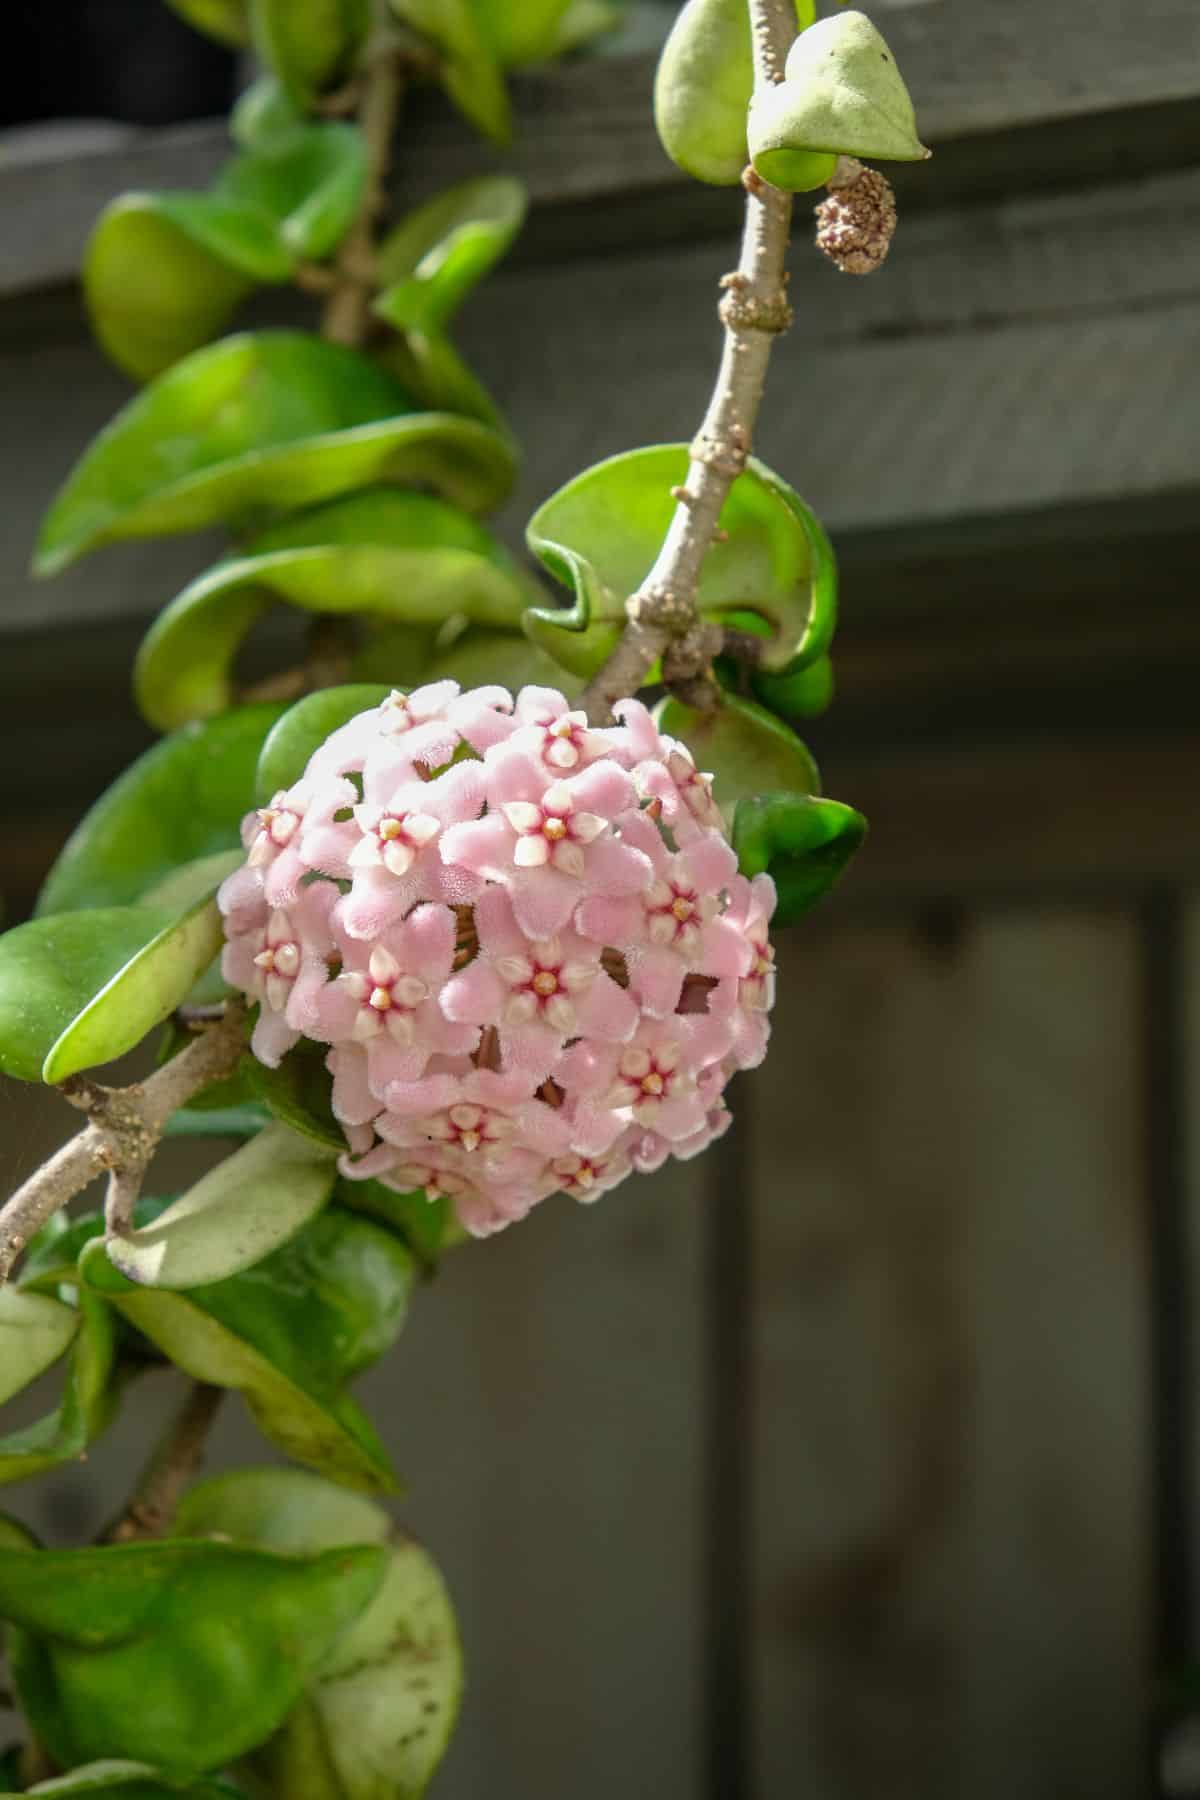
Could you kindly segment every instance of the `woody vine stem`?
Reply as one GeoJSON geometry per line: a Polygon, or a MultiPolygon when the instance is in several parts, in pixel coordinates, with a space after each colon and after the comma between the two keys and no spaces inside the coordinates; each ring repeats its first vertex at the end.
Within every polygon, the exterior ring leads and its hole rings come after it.
{"type": "MultiPolygon", "coordinates": [[[[792,212],[792,195],[766,184],[748,167],[742,181],[748,195],[739,268],[725,277],[719,312],[725,331],[720,367],[706,416],[692,444],[687,481],[675,491],[676,509],[659,555],[636,593],[626,602],[627,624],[616,649],[585,691],[582,701],[593,724],[607,723],[613,702],[641,687],[660,657],[665,680],[692,705],[711,706],[717,700],[709,666],[724,644],[722,631],[699,620],[695,599],[701,570],[732,483],[746,466],[774,339],[792,323],[785,268],[792,212]]],[[[787,54],[796,35],[796,15],[791,0],[749,0],[757,88],[782,81],[787,54]]]]}

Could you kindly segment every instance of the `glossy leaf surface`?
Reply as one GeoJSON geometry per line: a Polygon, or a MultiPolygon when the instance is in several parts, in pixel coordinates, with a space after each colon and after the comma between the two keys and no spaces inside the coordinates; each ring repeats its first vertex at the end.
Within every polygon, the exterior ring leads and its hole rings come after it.
{"type": "Polygon", "coordinates": [[[757,95],[749,119],[749,148],[756,171],[766,180],[785,188],[805,189],[819,184],[827,176],[812,177],[813,154],[849,155],[870,160],[920,161],[931,154],[919,141],[911,98],[884,38],[862,12],[848,11],[823,19],[796,39],[787,61],[785,81],[757,95]]]}
{"type": "Polygon", "coordinates": [[[510,141],[512,128],[511,111],[503,75],[475,0],[391,0],[393,14],[429,40],[439,53],[439,79],[457,108],[492,141],[502,146],[510,141]]]}
{"type": "Polygon", "coordinates": [[[414,1261],[404,1245],[382,1227],[332,1206],[320,1214],[277,1252],[227,1281],[182,1293],[134,1287],[111,1265],[100,1242],[90,1245],[81,1259],[81,1274],[174,1363],[196,1378],[242,1392],[263,1433],[290,1457],[354,1488],[385,1492],[396,1488],[396,1478],[381,1442],[363,1413],[344,1391],[346,1382],[389,1347],[403,1323],[414,1273],[414,1261]]]}
{"type": "Polygon", "coordinates": [[[708,713],[697,712],[672,697],[663,701],[655,713],[661,731],[684,741],[700,769],[714,776],[713,796],[729,821],[739,801],[748,796],[777,792],[811,794],[820,791],[817,767],[803,743],[779,720],[754,703],[727,694],[721,706],[708,713]]]}
{"type": "Polygon", "coordinates": [[[373,1600],[389,1572],[378,1546],[350,1547],[302,1559],[218,1543],[175,1541],[68,1551],[0,1551],[0,1614],[14,1625],[10,1654],[18,1692],[35,1731],[57,1761],[65,1766],[113,1755],[151,1763],[173,1779],[189,1779],[226,1762],[263,1740],[287,1713],[336,1640],[373,1600]]]}
{"type": "MultiPolygon", "coordinates": [[[[115,1352],[115,1336],[112,1315],[104,1302],[84,1292],[70,1310],[78,1322],[64,1367],[62,1395],[56,1407],[33,1423],[0,1437],[0,1485],[37,1477],[51,1469],[79,1458],[107,1425],[116,1399],[111,1390],[115,1352]]],[[[31,1278],[27,1262],[18,1294],[27,1301],[38,1297],[27,1288],[31,1278]]],[[[46,1304],[60,1304],[47,1298],[46,1304]]]]}
{"type": "Polygon", "coordinates": [[[29,1794],[46,1796],[48,1800],[70,1800],[71,1796],[104,1795],[109,1800],[244,1800],[241,1790],[220,1779],[204,1780],[184,1786],[168,1782],[161,1772],[143,1763],[107,1759],[91,1763],[28,1789],[29,1794]]]}
{"type": "Polygon", "coordinates": [[[108,1242],[108,1258],[130,1280],[145,1286],[184,1289],[218,1283],[260,1261],[297,1233],[324,1205],[332,1193],[336,1172],[332,1154],[281,1124],[274,1123],[208,1172],[198,1183],[166,1209],[152,1225],[108,1242]]]}
{"type": "Polygon", "coordinates": [[[350,684],[318,691],[299,700],[284,713],[265,740],[259,758],[256,775],[256,790],[259,804],[266,805],[275,793],[292,785],[302,774],[311,756],[333,732],[361,713],[381,704],[391,690],[378,684],[350,684]]]}
{"type": "Polygon", "coordinates": [[[431,629],[456,616],[517,631],[529,586],[487,531],[463,512],[431,496],[384,489],[338,501],[288,522],[292,532],[269,532],[240,557],[221,563],[184,589],[158,618],[141,646],[135,671],[135,694],[147,719],[163,728],[222,711],[232,701],[234,658],[252,626],[275,603],[315,613],[357,615],[431,629]]]}
{"type": "Polygon", "coordinates": [[[346,1138],[333,1113],[330,1102],[331,1080],[325,1068],[326,1047],[303,1040],[285,1055],[277,1068],[270,1068],[251,1057],[246,1059],[245,1074],[248,1088],[273,1117],[306,1139],[335,1154],[345,1153],[347,1147],[346,1138]]]}
{"type": "Polygon", "coordinates": [[[413,411],[408,398],[392,379],[363,356],[306,334],[282,331],[240,334],[196,352],[167,371],[128,404],[85,452],[43,520],[35,566],[40,574],[54,573],[91,548],[116,539],[183,532],[221,521],[242,528],[273,510],[297,508],[376,481],[419,481],[471,510],[485,510],[503,497],[511,479],[514,455],[507,439],[476,421],[413,411]]]}
{"type": "MultiPolygon", "coordinates": [[[[624,621],[624,604],[652,566],[677,504],[671,490],[686,479],[688,447],[668,444],[625,453],[593,466],[539,507],[528,526],[528,543],[547,568],[574,591],[574,607],[556,610],[535,607],[526,614],[526,631],[544,648],[577,673],[590,674],[611,650],[624,621]]],[[[811,510],[772,472],[754,458],[733,484],[718,522],[729,538],[715,543],[706,557],[697,598],[701,614],[718,620],[731,613],[750,612],[758,615],[771,632],[761,656],[764,668],[795,667],[820,655],[827,647],[836,615],[836,571],[828,540],[811,510]]]]}
{"type": "Polygon", "coordinates": [[[735,814],[732,835],[742,872],[750,877],[765,871],[774,879],[778,895],[777,924],[788,924],[809,910],[833,885],[866,835],[866,819],[852,808],[831,800],[789,793],[765,793],[740,800],[735,814]]]}
{"type": "Polygon", "coordinates": [[[458,1222],[449,1199],[430,1200],[423,1189],[404,1194],[398,1193],[378,1182],[339,1180],[335,1193],[336,1203],[385,1224],[398,1234],[425,1268],[434,1268],[443,1251],[466,1241],[467,1234],[458,1222]]]}
{"type": "Polygon", "coordinates": [[[372,20],[369,0],[250,0],[254,46],[263,62],[272,69],[295,104],[306,107],[322,89],[349,73],[372,20]]]}
{"type": "Polygon", "coordinates": [[[11,1286],[0,1287],[0,1405],[35,1381],[67,1351],[79,1328],[79,1314],[72,1308],[47,1296],[23,1292],[11,1286]]]}
{"type": "MultiPolygon", "coordinates": [[[[267,1773],[272,1792],[323,1800],[416,1800],[424,1791],[446,1747],[458,1709],[462,1683],[462,1659],[453,1613],[441,1576],[425,1551],[411,1539],[398,1536],[389,1543],[389,1573],[375,1600],[326,1657],[310,1686],[307,1700],[289,1717],[279,1735],[254,1760],[254,1766],[267,1773]]],[[[391,1523],[381,1510],[354,1500],[323,1482],[296,1472],[264,1469],[203,1482],[186,1498],[180,1526],[278,1550],[311,1551],[354,1542],[388,1543],[391,1523]]]]}
{"type": "Polygon", "coordinates": [[[181,890],[170,886],[182,866],[239,849],[241,819],[254,802],[254,774],[265,737],[287,707],[274,703],[241,707],[207,724],[187,727],[145,753],[95,803],[71,836],[47,878],[36,904],[39,915],[129,903],[157,893],[157,904],[174,904],[181,890]]]}
{"type": "Polygon", "coordinates": [[[504,255],[522,226],[528,199],[524,186],[511,176],[495,175],[473,179],[449,188],[411,212],[387,235],[379,250],[379,275],[382,292],[374,310],[396,326],[444,327],[468,293],[504,255]]]}
{"type": "Polygon", "coordinates": [[[834,697],[835,678],[832,661],[828,655],[822,655],[813,662],[792,672],[782,671],[777,674],[755,670],[751,679],[754,697],[769,710],[786,719],[797,719],[817,716],[827,710],[834,697]]]}
{"type": "Polygon", "coordinates": [[[203,906],[183,915],[160,907],[113,907],[36,919],[0,936],[0,1070],[25,1081],[60,1081],[77,1070],[111,1060],[132,1047],[177,1005],[216,953],[221,935],[214,907],[203,906]]]}

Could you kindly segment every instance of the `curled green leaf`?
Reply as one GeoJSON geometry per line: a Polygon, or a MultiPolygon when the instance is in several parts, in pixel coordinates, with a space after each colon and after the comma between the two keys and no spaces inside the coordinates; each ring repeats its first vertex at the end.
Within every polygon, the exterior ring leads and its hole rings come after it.
{"type": "Polygon", "coordinates": [[[293,102],[300,107],[307,107],[322,90],[348,75],[366,38],[371,22],[370,0],[282,0],[249,0],[254,46],[263,62],[273,71],[293,102]]]}
{"type": "Polygon", "coordinates": [[[821,159],[845,155],[875,160],[916,161],[931,155],[918,139],[912,102],[891,51],[876,27],[861,12],[849,11],[819,21],[797,39],[788,57],[784,82],[756,94],[749,118],[749,148],[755,169],[764,180],[786,189],[802,190],[823,184],[830,171],[821,172],[821,159]]]}
{"type": "Polygon", "coordinates": [[[248,0],[166,0],[172,9],[200,32],[232,48],[242,48],[249,44],[250,34],[248,0]]]}
{"type": "Polygon", "coordinates": [[[282,1551],[310,1553],[352,1541],[388,1545],[389,1570],[377,1597],[318,1667],[304,1699],[251,1764],[278,1794],[305,1793],[312,1800],[416,1800],[425,1790],[447,1746],[462,1694],[462,1657],[452,1606],[435,1563],[417,1542],[393,1531],[387,1514],[310,1476],[287,1470],[262,1469],[202,1482],[184,1501],[179,1528],[282,1551]]]}
{"type": "Polygon", "coordinates": [[[334,1116],[330,1101],[332,1081],[325,1068],[326,1046],[303,1040],[283,1057],[278,1067],[270,1068],[251,1057],[245,1062],[246,1080],[249,1090],[274,1118],[302,1137],[335,1154],[345,1153],[347,1146],[345,1134],[334,1116]]]}
{"type": "MultiPolygon", "coordinates": [[[[592,467],[562,488],[536,511],[526,531],[530,548],[556,577],[574,590],[573,607],[529,609],[524,629],[540,646],[576,673],[591,674],[612,650],[625,621],[625,603],[652,566],[677,504],[673,490],[686,480],[689,459],[686,445],[663,445],[624,453],[592,467]]],[[[832,550],[818,521],[802,500],[768,468],[752,457],[731,488],[718,522],[725,535],[706,556],[696,599],[701,615],[719,621],[742,612],[756,614],[766,629],[760,664],[768,669],[802,666],[827,649],[836,615],[836,571],[832,550]]]]}
{"type": "Polygon", "coordinates": [[[726,695],[720,706],[703,714],[670,697],[662,702],[655,714],[660,731],[684,741],[700,769],[713,775],[713,794],[728,822],[733,819],[738,802],[749,796],[780,791],[805,795],[819,793],[819,774],[806,746],[781,721],[753,702],[726,695]]]}
{"type": "Polygon", "coordinates": [[[284,712],[265,740],[258,761],[255,782],[258,804],[266,806],[276,793],[289,787],[300,778],[311,756],[338,729],[363,712],[380,705],[391,689],[377,684],[350,684],[321,690],[301,699],[284,712]]]}
{"type": "MultiPolygon", "coordinates": [[[[90,1443],[106,1428],[114,1410],[117,1396],[114,1387],[115,1336],[112,1316],[106,1304],[94,1295],[80,1292],[68,1309],[76,1323],[64,1370],[62,1395],[56,1407],[30,1425],[0,1437],[0,1485],[36,1477],[82,1456],[90,1443]]],[[[42,1298],[47,1306],[61,1304],[30,1290],[35,1274],[27,1262],[17,1296],[27,1302],[42,1298]]]]}
{"type": "Polygon", "coordinates": [[[221,947],[221,928],[215,905],[203,901],[180,917],[176,909],[157,907],[111,907],[39,918],[0,936],[0,1070],[21,1080],[59,1082],[79,1070],[111,1061],[133,1047],[181,1001],[221,947]]]}
{"type": "Polygon", "coordinates": [[[382,1444],[364,1414],[345,1391],[346,1382],[391,1346],[403,1322],[416,1269],[411,1254],[392,1232],[334,1206],[322,1211],[274,1254],[222,1282],[181,1292],[134,1286],[111,1264],[100,1241],[90,1244],[80,1259],[80,1276],[177,1365],[196,1378],[241,1392],[263,1433],[291,1458],[352,1487],[367,1491],[392,1492],[397,1480],[382,1444]]]}
{"type": "Polygon", "coordinates": [[[808,911],[835,883],[866,835],[866,820],[854,809],[826,798],[790,793],[764,793],[740,799],[734,818],[732,836],[742,873],[750,877],[766,871],[774,879],[778,897],[776,922],[787,925],[808,911]]]}
{"type": "Polygon", "coordinates": [[[64,1767],[115,1756],[160,1767],[171,1781],[186,1782],[260,1744],[286,1716],[341,1634],[366,1610],[389,1574],[386,1555],[376,1546],[345,1547],[307,1557],[291,1557],[215,1542],[173,1541],[68,1551],[0,1550],[0,1615],[13,1625],[9,1658],[22,1704],[39,1738],[64,1767]]]}
{"type": "Polygon", "coordinates": [[[108,1240],[107,1251],[112,1265],[130,1280],[144,1286],[185,1289],[218,1283],[262,1260],[295,1235],[330,1199],[336,1176],[333,1153],[281,1124],[273,1124],[217,1165],[148,1226],[108,1240]]]}
{"type": "Polygon", "coordinates": [[[434,1268],[444,1250],[467,1241],[467,1234],[457,1220],[450,1202],[445,1196],[430,1201],[424,1189],[402,1194],[375,1181],[340,1180],[334,1194],[338,1204],[381,1222],[397,1233],[426,1270],[434,1268]]]}
{"type": "Polygon", "coordinates": [[[501,67],[475,0],[391,0],[392,11],[399,19],[427,39],[438,53],[438,76],[449,98],[473,124],[495,143],[506,147],[512,136],[511,110],[501,67]]]}
{"type": "Polygon", "coordinates": [[[263,513],[310,504],[376,481],[419,482],[469,510],[486,510],[505,495],[513,473],[513,451],[508,439],[475,420],[415,411],[394,380],[362,355],[302,333],[268,332],[234,336],[184,358],[133,399],[84,454],[43,520],[35,564],[38,574],[54,574],[86,551],[111,540],[191,531],[218,521],[241,527],[261,521],[263,513]]]}
{"type": "Polygon", "coordinates": [[[13,1287],[0,1288],[0,1405],[35,1381],[66,1353],[79,1328],[79,1315],[74,1309],[48,1296],[25,1292],[13,1287]]]}
{"type": "Polygon", "coordinates": [[[221,712],[234,698],[234,657],[256,621],[275,603],[314,613],[367,616],[373,624],[401,623],[431,632],[452,617],[517,631],[529,586],[497,543],[475,520],[436,497],[384,488],[329,503],[256,540],[242,556],[222,562],[185,588],[157,619],[140,648],[135,670],[135,695],[146,718],[163,729],[221,712]]]}
{"type": "Polygon", "coordinates": [[[215,1778],[185,1785],[169,1782],[161,1772],[144,1763],[106,1759],[85,1765],[26,1790],[29,1794],[46,1796],[48,1800],[66,1800],[79,1795],[106,1795],[108,1800],[244,1800],[243,1792],[225,1780],[215,1778]]]}

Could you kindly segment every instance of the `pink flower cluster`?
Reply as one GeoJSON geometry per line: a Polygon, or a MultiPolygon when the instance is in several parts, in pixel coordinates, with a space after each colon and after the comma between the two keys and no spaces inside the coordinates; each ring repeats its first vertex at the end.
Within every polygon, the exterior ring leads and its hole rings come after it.
{"type": "Polygon", "coordinates": [[[721,1097],[729,1076],[765,1055],[774,978],[767,929],[776,896],[769,877],[741,877],[707,778],[634,699],[618,703],[616,727],[596,730],[554,690],[528,687],[519,693],[440,682],[387,700],[330,735],[297,783],[243,822],[248,861],[222,885],[226,980],[260,1004],[251,1047],[271,1067],[303,1036],[327,1044],[333,1109],[348,1138],[343,1174],[451,1199],[464,1226],[479,1236],[503,1228],[556,1190],[590,1201],[627,1175],[701,1152],[730,1122],[721,1097]]]}

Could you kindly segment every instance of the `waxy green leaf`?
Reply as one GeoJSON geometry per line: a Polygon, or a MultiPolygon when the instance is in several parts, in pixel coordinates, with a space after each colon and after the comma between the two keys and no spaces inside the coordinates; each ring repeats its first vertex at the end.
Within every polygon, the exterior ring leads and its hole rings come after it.
{"type": "Polygon", "coordinates": [[[821,20],[798,37],[788,57],[784,81],[757,94],[749,118],[749,148],[755,169],[766,182],[799,192],[822,183],[829,177],[813,170],[824,156],[847,155],[872,160],[919,161],[931,155],[918,138],[911,98],[883,36],[863,13],[851,10],[821,20]]]}
{"type": "Polygon", "coordinates": [[[782,722],[756,704],[727,694],[719,707],[703,714],[670,697],[655,710],[660,731],[684,741],[700,769],[714,776],[713,795],[729,822],[739,801],[749,796],[780,791],[805,795],[819,792],[819,776],[815,763],[803,743],[782,722]]]}
{"type": "Polygon", "coordinates": [[[331,253],[357,212],[367,173],[362,134],[352,125],[307,123],[297,117],[287,134],[267,148],[251,150],[233,158],[208,192],[131,193],[116,198],[99,218],[86,251],[83,272],[84,290],[93,328],[103,348],[119,366],[139,381],[149,380],[218,334],[254,286],[288,282],[303,259],[319,259],[331,253]]]}
{"type": "Polygon", "coordinates": [[[494,142],[504,147],[510,142],[512,129],[511,109],[501,68],[475,0],[391,0],[393,14],[430,41],[438,53],[438,77],[451,100],[472,123],[494,142]]]}
{"type": "Polygon", "coordinates": [[[0,1070],[25,1081],[61,1082],[70,1074],[111,1061],[133,1047],[181,1001],[214,958],[223,938],[215,904],[204,901],[184,914],[162,907],[111,907],[39,918],[0,936],[0,1070]]]}
{"type": "MultiPolygon", "coordinates": [[[[748,0],[687,0],[671,29],[657,67],[654,91],[654,119],[662,146],[677,165],[697,179],[715,185],[737,185],[748,162],[747,119],[755,78],[748,0]]],[[[800,30],[813,23],[813,0],[797,0],[797,19],[800,30]]]]}
{"type": "Polygon", "coordinates": [[[508,439],[477,421],[442,414],[414,412],[407,396],[386,372],[353,351],[302,333],[278,331],[237,335],[192,354],[160,376],[124,408],[83,455],[43,521],[34,568],[41,574],[53,574],[91,548],[118,539],[185,532],[220,521],[242,529],[270,512],[314,503],[376,481],[420,482],[470,510],[486,511],[505,495],[513,473],[513,449],[508,439]]]}
{"type": "Polygon", "coordinates": [[[251,21],[255,49],[264,63],[273,71],[295,105],[306,108],[324,88],[349,74],[371,24],[370,0],[263,0],[250,0],[251,21]]]}
{"type": "MultiPolygon", "coordinates": [[[[74,1306],[64,1309],[73,1315],[76,1325],[65,1366],[62,1396],[57,1406],[32,1424],[0,1437],[0,1485],[35,1477],[79,1457],[107,1425],[117,1402],[112,1386],[115,1352],[115,1336],[112,1316],[106,1304],[92,1294],[80,1293],[74,1306]]],[[[16,1297],[29,1303],[41,1297],[47,1306],[61,1303],[29,1290],[36,1273],[28,1259],[16,1297]]]]}
{"type": "Polygon", "coordinates": [[[833,885],[866,835],[866,819],[854,809],[832,800],[798,794],[769,792],[741,799],[734,815],[732,837],[742,873],[750,877],[765,871],[774,878],[778,896],[776,923],[789,924],[809,910],[833,885]]]}
{"type": "Polygon", "coordinates": [[[383,1446],[363,1412],[346,1393],[344,1385],[392,1344],[403,1322],[416,1267],[407,1248],[382,1226],[334,1207],[327,1208],[271,1256],[227,1280],[183,1293],[134,1287],[111,1265],[101,1242],[91,1244],[80,1259],[80,1275],[176,1364],[194,1377],[241,1392],[263,1433],[290,1457],[357,1489],[385,1492],[395,1489],[396,1477],[383,1446]]]}
{"type": "Polygon", "coordinates": [[[66,1353],[79,1328],[79,1315],[74,1309],[48,1296],[26,1293],[13,1287],[0,1288],[0,1405],[35,1381],[66,1353]]]}
{"type": "Polygon", "coordinates": [[[14,1626],[9,1654],[18,1692],[32,1726],[57,1762],[68,1766],[112,1755],[148,1762],[175,1780],[188,1780],[220,1766],[263,1741],[291,1709],[340,1636],[368,1607],[391,1574],[379,1546],[348,1547],[304,1558],[210,1542],[168,1541],[69,1551],[0,1550],[0,1614],[14,1626]]]}
{"type": "Polygon", "coordinates": [[[351,1542],[388,1544],[389,1572],[376,1598],[324,1659],[309,1685],[306,1698],[288,1718],[277,1736],[253,1757],[251,1766],[266,1776],[273,1794],[304,1794],[311,1800],[415,1800],[423,1793],[447,1746],[462,1693],[462,1658],[453,1612],[442,1578],[428,1554],[414,1540],[393,1533],[387,1514],[296,1471],[266,1469],[217,1478],[194,1487],[181,1508],[179,1528],[282,1551],[309,1553],[351,1542]]]}
{"type": "Polygon", "coordinates": [[[791,672],[785,670],[777,674],[756,670],[752,673],[751,684],[754,697],[769,710],[786,719],[796,719],[816,716],[826,711],[833,699],[835,678],[832,661],[828,655],[822,655],[814,661],[791,672]]]}
{"type": "MultiPolygon", "coordinates": [[[[526,534],[531,549],[555,576],[574,590],[574,606],[560,609],[530,608],[524,628],[538,644],[575,673],[587,675],[602,664],[623,628],[625,603],[652,566],[677,504],[672,489],[686,481],[689,459],[686,445],[664,445],[623,453],[584,472],[546,501],[533,516],[526,534]]],[[[715,542],[706,557],[696,600],[701,614],[718,621],[739,613],[754,613],[768,630],[760,660],[765,669],[793,669],[815,659],[827,649],[836,614],[836,569],[828,539],[807,505],[766,466],[753,458],[733,483],[718,523],[728,539],[715,542]]]]}
{"type": "Polygon", "coordinates": [[[80,1795],[106,1795],[108,1800],[246,1800],[241,1790],[222,1779],[204,1780],[184,1786],[169,1782],[161,1772],[143,1763],[111,1759],[91,1763],[28,1789],[29,1794],[64,1800],[80,1795]]]}
{"type": "Polygon", "coordinates": [[[218,564],[183,590],[158,617],[140,648],[135,671],[135,695],[146,718],[163,729],[223,711],[234,697],[233,667],[237,652],[258,619],[276,603],[315,613],[368,616],[372,622],[400,622],[431,632],[453,616],[518,632],[530,586],[492,536],[465,513],[431,496],[381,488],[333,502],[287,522],[287,528],[266,533],[241,556],[218,564]]]}
{"type": "Polygon", "coordinates": [[[333,732],[360,714],[378,706],[388,697],[391,689],[375,684],[351,684],[321,690],[299,700],[283,714],[264,742],[258,763],[255,782],[258,804],[267,805],[276,793],[289,787],[300,778],[311,756],[333,732]]]}
{"type": "MultiPolygon", "coordinates": [[[[71,836],[47,878],[38,899],[37,912],[42,915],[123,904],[158,895],[155,904],[174,905],[183,890],[172,886],[181,867],[240,849],[240,820],[254,803],[254,771],[265,738],[287,707],[273,703],[241,707],[207,724],[187,727],[145,753],[95,803],[71,836]]],[[[221,879],[215,859],[209,866],[215,883],[221,879]]]]}
{"type": "Polygon", "coordinates": [[[273,1124],[203,1176],[193,1188],[167,1208],[152,1225],[109,1240],[107,1250],[111,1263],[132,1282],[151,1287],[186,1289],[218,1283],[264,1259],[295,1235],[329,1200],[337,1173],[332,1152],[280,1124],[273,1124]]]}
{"type": "Polygon", "coordinates": [[[381,1222],[398,1234],[424,1268],[435,1268],[443,1251],[467,1241],[468,1235],[458,1222],[451,1203],[445,1196],[431,1201],[423,1189],[401,1194],[375,1181],[353,1181],[341,1179],[334,1190],[337,1204],[381,1222]]]}
{"type": "Polygon", "coordinates": [[[246,1059],[245,1076],[248,1089],[273,1117],[301,1136],[335,1154],[346,1153],[347,1140],[333,1113],[330,1101],[332,1081],[325,1068],[327,1046],[301,1040],[282,1060],[277,1068],[270,1068],[251,1057],[246,1059]]]}

